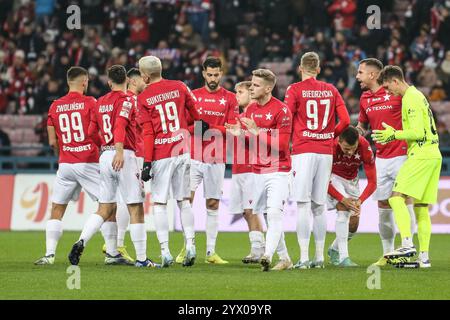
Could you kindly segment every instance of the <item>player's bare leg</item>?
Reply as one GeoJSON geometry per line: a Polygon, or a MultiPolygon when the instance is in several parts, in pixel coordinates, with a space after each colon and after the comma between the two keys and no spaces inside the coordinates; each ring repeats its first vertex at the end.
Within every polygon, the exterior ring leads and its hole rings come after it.
{"type": "Polygon", "coordinates": [[[244,209],[243,216],[247,223],[249,230],[249,235],[251,246],[251,250],[250,254],[243,259],[243,263],[259,263],[260,258],[264,254],[265,244],[263,230],[261,221],[259,215],[253,213],[253,209],[244,209]]]}
{"type": "Polygon", "coordinates": [[[62,235],[63,231],[62,219],[68,204],[60,204],[52,203],[51,216],[46,225],[46,252],[44,256],[35,261],[35,265],[41,265],[54,264],[55,254],[57,245],[59,240],[62,235]]]}
{"type": "Polygon", "coordinates": [[[207,244],[206,253],[206,258],[205,262],[212,264],[225,264],[229,262],[224,260],[215,252],[216,241],[218,233],[219,219],[219,199],[206,199],[207,218],[206,221],[206,246],[207,244]]]}

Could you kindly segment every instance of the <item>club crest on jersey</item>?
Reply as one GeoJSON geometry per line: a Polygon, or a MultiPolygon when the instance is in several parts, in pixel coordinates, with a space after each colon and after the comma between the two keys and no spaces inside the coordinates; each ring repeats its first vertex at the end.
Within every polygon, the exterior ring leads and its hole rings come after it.
{"type": "Polygon", "coordinates": [[[272,115],[270,112],[265,115],[266,116],[266,120],[271,120],[272,119],[272,115]]]}
{"type": "Polygon", "coordinates": [[[219,100],[220,105],[225,105],[227,101],[222,97],[223,98],[219,100]]]}
{"type": "Polygon", "coordinates": [[[383,95],[384,101],[389,101],[390,97],[389,93],[388,95],[387,93],[384,97],[383,95]]]}

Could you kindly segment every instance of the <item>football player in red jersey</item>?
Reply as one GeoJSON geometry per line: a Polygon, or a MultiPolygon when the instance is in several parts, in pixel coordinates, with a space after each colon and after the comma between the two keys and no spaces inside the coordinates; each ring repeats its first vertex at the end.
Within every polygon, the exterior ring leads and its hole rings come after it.
{"type": "MultiPolygon", "coordinates": [[[[364,92],[361,96],[360,101],[360,111],[357,129],[360,131],[360,134],[365,135],[369,127],[373,130],[384,130],[382,123],[384,122],[396,129],[402,129],[402,123],[401,113],[402,107],[402,97],[389,94],[378,81],[379,73],[383,68],[383,64],[378,60],[371,57],[360,62],[356,78],[364,92]]],[[[391,143],[385,144],[375,143],[376,149],[377,183],[377,189],[374,195],[374,199],[378,201],[379,219],[379,232],[383,249],[383,255],[394,250],[395,228],[393,212],[388,201],[391,195],[396,176],[401,166],[407,158],[407,146],[405,141],[396,140],[391,143]]],[[[411,217],[411,233],[414,234],[415,230],[415,217],[413,204],[409,202],[407,206],[411,217]]],[[[387,265],[387,260],[382,256],[375,264],[382,267],[387,265]]]]}
{"type": "MultiPolygon", "coordinates": [[[[127,205],[130,216],[130,233],[136,252],[135,267],[155,267],[159,266],[147,258],[147,248],[143,206],[144,192],[140,177],[140,170],[137,165],[137,160],[135,155],[136,145],[136,109],[132,97],[125,93],[127,82],[125,67],[118,65],[113,65],[108,70],[108,83],[111,88],[111,92],[99,98],[91,121],[90,132],[100,132],[102,141],[101,146],[102,153],[100,157],[100,205],[98,213],[90,216],[85,225],[79,239],[73,246],[69,256],[69,261],[73,264],[78,264],[81,255],[87,243],[100,228],[104,222],[114,214],[117,198],[117,190],[119,190],[123,200],[127,205]]],[[[105,222],[109,227],[102,227],[102,232],[107,240],[107,256],[121,256],[117,249],[117,223],[105,222]]]]}
{"type": "MultiPolygon", "coordinates": [[[[190,186],[189,169],[190,165],[189,146],[189,134],[186,116],[188,112],[194,121],[200,120],[199,115],[195,107],[196,99],[188,87],[182,81],[169,80],[162,78],[162,67],[160,59],[154,56],[147,56],[139,59],[139,69],[147,87],[142,93],[138,95],[139,118],[144,134],[144,164],[141,178],[145,181],[150,180],[150,169],[152,173],[151,190],[156,231],[161,247],[162,266],[167,267],[174,263],[169,248],[169,230],[167,212],[167,203],[171,191],[174,198],[177,202],[181,212],[181,221],[186,241],[186,255],[183,261],[183,266],[193,266],[196,256],[195,241],[194,218],[190,202],[190,186]]],[[[207,131],[207,125],[203,122],[203,129],[207,131]]]]}
{"type": "Polygon", "coordinates": [[[99,195],[98,186],[100,182],[98,161],[99,157],[98,147],[99,139],[97,135],[89,135],[88,130],[92,112],[96,104],[96,98],[84,95],[88,86],[88,73],[83,67],[71,67],[67,72],[67,81],[69,88],[68,94],[54,101],[49,109],[47,124],[49,143],[59,157],[59,167],[53,189],[51,216],[46,225],[46,255],[34,263],[40,265],[53,264],[57,245],[63,231],[62,220],[69,201],[77,199],[82,188],[94,201],[98,201],[99,195]]]}
{"type": "MultiPolygon", "coordinates": [[[[257,152],[255,152],[256,160],[252,165],[252,169],[255,174],[253,199],[254,203],[253,210],[258,213],[267,212],[268,229],[267,231],[265,252],[260,261],[263,271],[268,271],[274,254],[283,238],[283,209],[288,197],[289,189],[288,184],[289,180],[288,176],[291,169],[291,161],[289,147],[290,138],[292,131],[292,116],[288,107],[282,102],[272,96],[272,91],[276,83],[276,78],[272,71],[265,69],[253,70],[251,97],[254,101],[247,108],[242,118],[237,118],[238,122],[234,124],[225,124],[226,128],[233,134],[238,136],[244,134],[250,139],[256,139],[257,152]],[[246,131],[241,131],[241,126],[245,127],[246,131]]],[[[281,261],[285,261],[285,266],[279,270],[292,269],[292,263],[287,251],[279,252],[281,261]]]]}
{"type": "MultiPolygon", "coordinates": [[[[210,128],[206,135],[201,137],[195,134],[192,136],[191,151],[191,168],[190,172],[191,188],[191,203],[193,202],[196,190],[203,181],[203,194],[206,201],[206,211],[207,216],[206,221],[206,258],[204,262],[214,264],[224,264],[228,262],[224,260],[215,252],[216,241],[217,239],[219,218],[218,216],[220,199],[222,194],[226,157],[224,133],[221,130],[226,122],[232,123],[238,115],[238,104],[234,94],[220,86],[220,82],[223,75],[221,58],[213,57],[207,57],[202,65],[203,69],[202,75],[205,80],[205,85],[201,88],[193,90],[193,93],[197,99],[196,107],[201,119],[209,124],[210,128]]],[[[179,262],[184,254],[184,250],[178,255],[177,260],[179,262]]]]}
{"type": "Polygon", "coordinates": [[[350,260],[348,252],[348,242],[356,232],[358,227],[361,205],[376,189],[376,171],[374,155],[369,143],[364,137],[360,136],[358,132],[353,126],[349,126],[338,138],[335,138],[334,145],[332,174],[328,190],[329,193],[327,206],[328,210],[337,209],[336,226],[336,238],[330,247],[328,251],[332,264],[344,267],[358,266],[350,260]],[[358,170],[362,163],[368,182],[368,183],[361,195],[360,193],[358,178],[358,170]]]}
{"type": "MultiPolygon", "coordinates": [[[[264,253],[265,243],[262,223],[259,214],[254,213],[252,209],[254,182],[254,175],[252,171],[252,166],[250,162],[249,151],[249,145],[245,143],[245,139],[236,138],[234,141],[234,161],[232,167],[232,173],[231,190],[229,212],[233,214],[243,215],[247,223],[249,230],[249,236],[251,247],[251,252],[243,259],[243,263],[258,263],[264,253]]],[[[235,84],[236,98],[239,104],[240,114],[244,113],[251,101],[250,93],[251,81],[245,81],[235,84]]]]}
{"type": "Polygon", "coordinates": [[[327,192],[332,166],[332,158],[334,137],[339,135],[351,122],[344,102],[338,90],[331,84],[315,80],[320,71],[320,62],[318,54],[314,52],[307,52],[301,57],[300,70],[302,81],[292,84],[286,91],[285,102],[289,107],[293,115],[293,144],[292,148],[293,184],[292,198],[296,201],[298,210],[297,233],[301,256],[294,268],[305,269],[312,267],[319,268],[324,268],[324,246],[326,234],[326,219],[324,207],[327,197],[327,192]],[[314,224],[313,228],[316,251],[314,260],[309,262],[309,244],[311,232],[311,210],[314,224]],[[340,122],[336,125],[336,115],[340,122]]]}
{"type": "MultiPolygon", "coordinates": [[[[108,221],[115,218],[117,222],[117,245],[119,253],[125,258],[133,263],[133,260],[128,253],[124,244],[125,234],[129,224],[130,217],[126,203],[123,201],[119,189],[117,192],[117,206],[116,215],[112,216],[108,221]]],[[[127,94],[132,97],[136,108],[136,116],[139,117],[139,112],[137,104],[137,95],[145,89],[145,84],[137,68],[132,68],[127,73],[127,94]]],[[[144,156],[143,157],[144,150],[142,129],[138,121],[136,123],[136,156],[138,163],[138,168],[143,168],[144,156]]],[[[103,247],[103,252],[106,253],[106,243],[103,247]]]]}

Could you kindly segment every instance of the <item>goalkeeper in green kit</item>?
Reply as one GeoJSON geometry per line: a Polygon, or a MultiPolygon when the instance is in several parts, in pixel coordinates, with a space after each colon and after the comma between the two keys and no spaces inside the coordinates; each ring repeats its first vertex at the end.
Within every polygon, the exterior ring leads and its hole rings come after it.
{"type": "Polygon", "coordinates": [[[392,94],[402,96],[402,130],[396,130],[388,125],[389,119],[383,125],[385,130],[374,130],[372,136],[375,141],[385,144],[395,140],[406,140],[408,147],[408,158],[402,166],[396,178],[392,194],[388,201],[393,210],[396,223],[401,235],[402,241],[401,247],[385,255],[388,261],[399,267],[411,266],[424,268],[431,267],[428,255],[431,232],[431,224],[428,205],[436,203],[442,158],[439,148],[439,141],[433,116],[430,106],[425,96],[413,86],[408,85],[405,81],[401,68],[394,66],[387,66],[380,72],[380,80],[386,90],[392,94]],[[406,258],[416,255],[416,251],[411,234],[411,219],[405,201],[408,197],[413,198],[418,228],[418,236],[420,248],[419,258],[414,263],[408,263],[406,258]]]}

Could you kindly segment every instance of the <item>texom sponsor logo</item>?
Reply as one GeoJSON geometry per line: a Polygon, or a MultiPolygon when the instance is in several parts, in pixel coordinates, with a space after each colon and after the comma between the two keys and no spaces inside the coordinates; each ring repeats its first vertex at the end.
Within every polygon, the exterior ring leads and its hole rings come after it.
{"type": "Polygon", "coordinates": [[[437,203],[432,206],[430,210],[431,220],[432,224],[450,224],[450,189],[440,189],[440,192],[438,194],[438,198],[437,203]]]}

